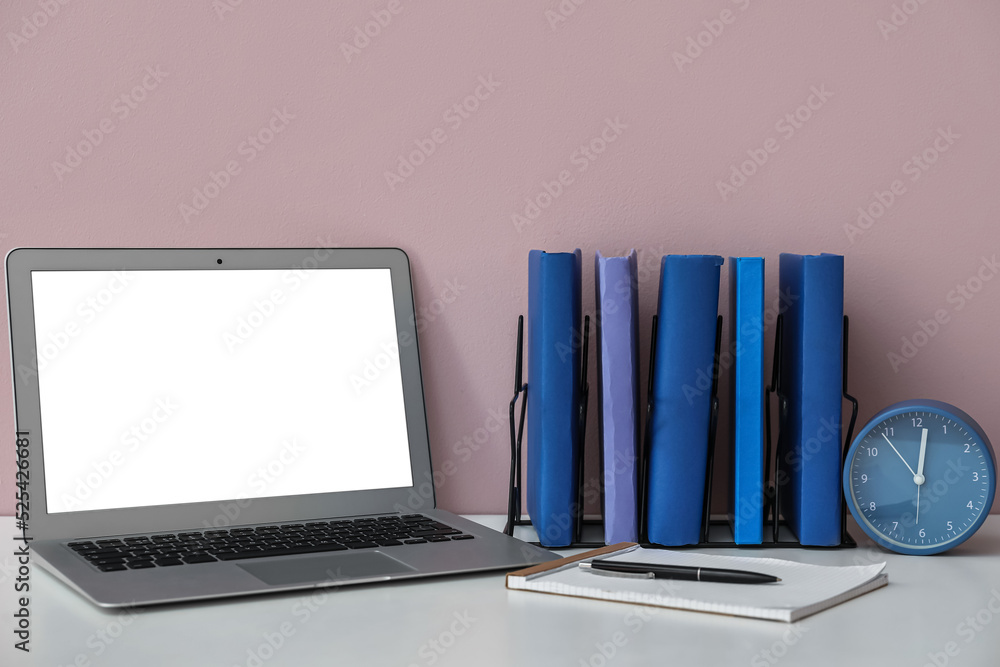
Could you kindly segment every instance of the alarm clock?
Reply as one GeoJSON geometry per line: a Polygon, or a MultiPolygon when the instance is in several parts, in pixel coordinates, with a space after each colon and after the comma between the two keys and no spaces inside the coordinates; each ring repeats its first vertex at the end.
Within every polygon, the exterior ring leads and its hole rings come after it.
{"type": "Polygon", "coordinates": [[[862,530],[881,546],[903,554],[926,555],[942,552],[960,544],[972,536],[984,522],[991,508],[996,488],[994,452],[985,433],[968,414],[949,404],[932,400],[911,400],[894,404],[880,411],[865,425],[848,449],[843,474],[843,486],[847,505],[862,530]]]}

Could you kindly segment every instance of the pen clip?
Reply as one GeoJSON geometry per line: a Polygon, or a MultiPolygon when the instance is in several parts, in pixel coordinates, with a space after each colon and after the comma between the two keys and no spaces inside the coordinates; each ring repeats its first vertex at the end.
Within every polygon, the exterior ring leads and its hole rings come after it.
{"type": "Polygon", "coordinates": [[[645,580],[656,578],[653,572],[640,572],[634,573],[618,572],[593,568],[589,562],[581,562],[578,567],[582,570],[598,575],[605,576],[645,580]]]}

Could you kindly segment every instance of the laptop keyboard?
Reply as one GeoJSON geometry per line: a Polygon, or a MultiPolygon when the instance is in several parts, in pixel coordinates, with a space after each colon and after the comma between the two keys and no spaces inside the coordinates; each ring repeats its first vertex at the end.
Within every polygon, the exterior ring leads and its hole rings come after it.
{"type": "Polygon", "coordinates": [[[420,514],[409,514],[298,523],[174,533],[164,533],[112,539],[99,539],[69,542],[67,546],[103,572],[109,572],[212,562],[361,549],[474,539],[472,535],[420,514]]]}

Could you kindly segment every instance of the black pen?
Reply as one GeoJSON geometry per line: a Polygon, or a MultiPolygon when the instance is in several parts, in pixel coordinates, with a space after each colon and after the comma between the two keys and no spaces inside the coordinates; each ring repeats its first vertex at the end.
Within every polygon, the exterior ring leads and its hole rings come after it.
{"type": "Polygon", "coordinates": [[[619,561],[596,560],[579,564],[579,568],[598,571],[644,576],[648,578],[657,578],[708,582],[754,584],[779,582],[781,578],[761,573],[727,569],[666,565],[619,561]]]}

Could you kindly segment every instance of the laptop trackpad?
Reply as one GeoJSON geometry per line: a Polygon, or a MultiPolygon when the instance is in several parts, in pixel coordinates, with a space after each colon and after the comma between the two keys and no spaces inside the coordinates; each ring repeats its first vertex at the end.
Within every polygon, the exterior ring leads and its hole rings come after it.
{"type": "Polygon", "coordinates": [[[416,569],[381,553],[369,551],[296,558],[292,559],[284,558],[267,562],[240,564],[238,566],[262,581],[270,585],[283,585],[380,577],[416,571],[416,569]]]}

